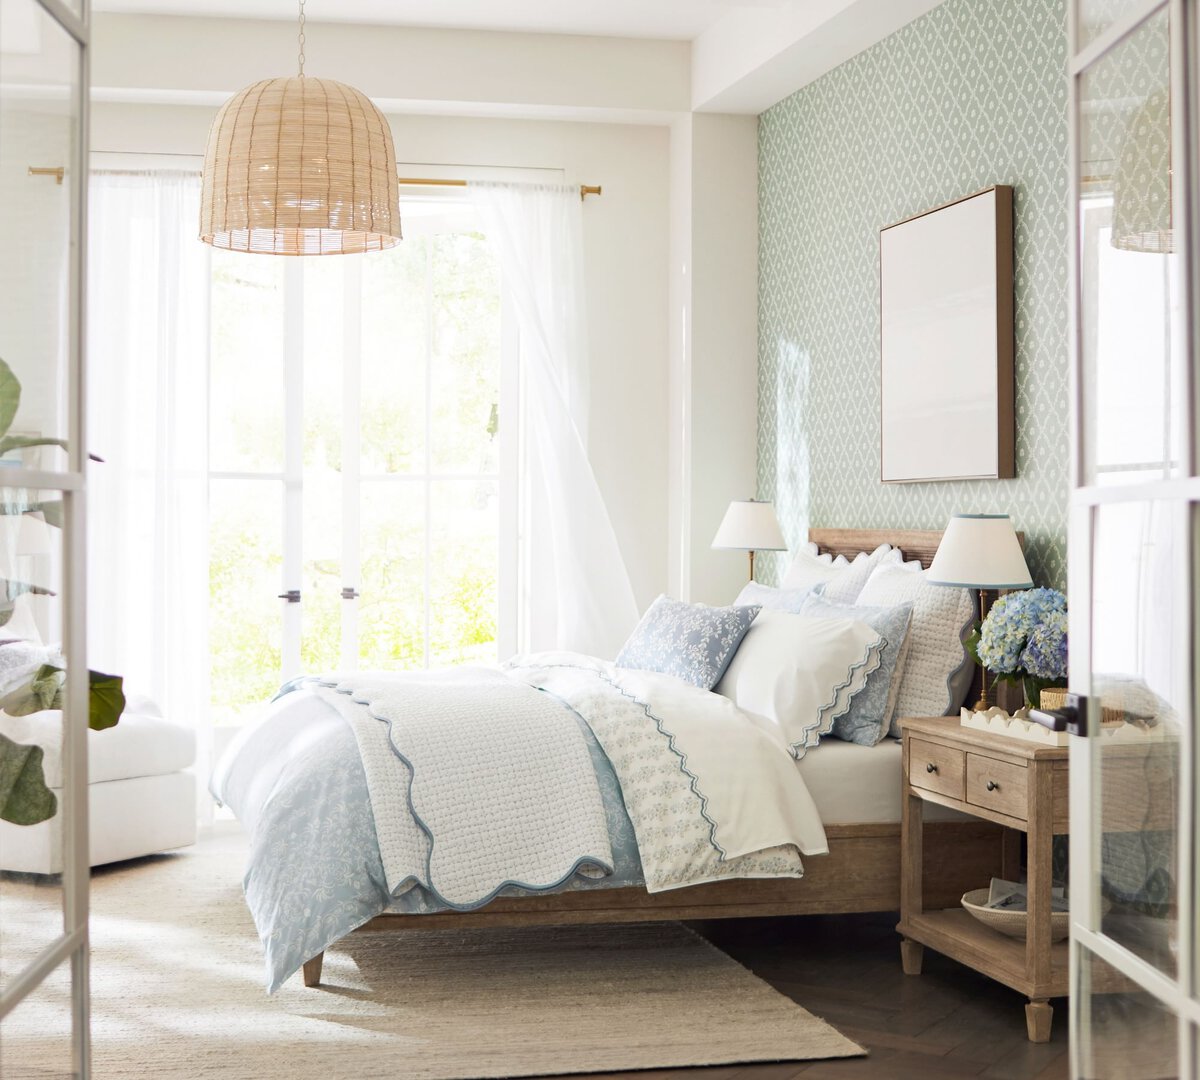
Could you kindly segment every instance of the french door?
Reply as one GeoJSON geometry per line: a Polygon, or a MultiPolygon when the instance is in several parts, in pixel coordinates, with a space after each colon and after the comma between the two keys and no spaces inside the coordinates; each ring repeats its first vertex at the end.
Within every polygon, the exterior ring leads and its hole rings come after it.
{"type": "Polygon", "coordinates": [[[514,441],[500,417],[515,416],[511,350],[505,348],[498,263],[469,206],[434,200],[406,203],[405,241],[392,251],[367,255],[292,260],[214,251],[210,311],[210,553],[213,703],[218,723],[237,723],[273,694],[281,681],[303,673],[372,669],[415,669],[494,660],[512,651],[511,606],[505,592],[515,560],[514,441]]]}
{"type": "Polygon", "coordinates": [[[1197,0],[1073,0],[1069,6],[1072,239],[1073,450],[1070,531],[1070,685],[1085,701],[1071,751],[1071,1073],[1082,1078],[1196,1077],[1200,1068],[1200,997],[1197,979],[1197,678],[1200,487],[1197,470],[1197,209],[1197,0]]]}
{"type": "MultiPolygon", "coordinates": [[[[11,212],[0,219],[0,379],[4,384],[0,431],[0,636],[40,646],[61,646],[67,670],[61,722],[62,770],[41,772],[55,799],[55,828],[62,828],[62,876],[0,875],[0,1075],[90,1076],[88,783],[87,776],[88,689],[85,614],[85,564],[87,464],[84,417],[83,307],[89,26],[85,0],[0,0],[0,177],[11,212]],[[28,1061],[31,1036],[39,1038],[38,1060],[28,1061]]],[[[20,832],[45,826],[1,823],[8,843],[23,843],[20,832]]]]}

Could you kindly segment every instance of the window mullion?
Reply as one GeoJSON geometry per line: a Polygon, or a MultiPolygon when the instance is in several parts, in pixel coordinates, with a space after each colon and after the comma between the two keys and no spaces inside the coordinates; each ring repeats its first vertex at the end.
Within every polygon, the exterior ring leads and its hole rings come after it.
{"type": "Polygon", "coordinates": [[[431,239],[425,239],[425,282],[426,316],[424,390],[424,485],[425,495],[424,518],[423,640],[424,648],[424,668],[430,668],[431,593],[432,523],[432,474],[433,470],[432,447],[432,383],[434,340],[434,300],[432,256],[433,243],[431,239]]]}
{"type": "MultiPolygon", "coordinates": [[[[346,260],[343,281],[343,380],[341,476],[342,520],[342,588],[357,593],[361,582],[360,528],[361,524],[361,425],[362,263],[356,259],[346,260]]],[[[357,670],[359,661],[358,614],[357,598],[344,593],[341,605],[341,662],[344,670],[357,670]]]]}
{"type": "MultiPolygon", "coordinates": [[[[304,336],[303,317],[304,285],[302,260],[290,259],[284,267],[283,386],[284,406],[284,480],[281,594],[302,588],[303,522],[303,346],[304,336]]],[[[301,675],[302,604],[285,601],[282,605],[281,681],[301,675]]]]}

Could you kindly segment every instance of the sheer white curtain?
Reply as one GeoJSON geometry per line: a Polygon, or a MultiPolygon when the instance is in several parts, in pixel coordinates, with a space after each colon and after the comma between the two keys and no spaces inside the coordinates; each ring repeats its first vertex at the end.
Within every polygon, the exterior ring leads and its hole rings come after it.
{"type": "MultiPolygon", "coordinates": [[[[105,460],[90,465],[88,611],[90,665],[123,676],[128,691],[152,696],[169,719],[195,726],[199,750],[197,776],[207,776],[210,744],[207,543],[207,250],[197,239],[199,178],[182,174],[121,175],[94,173],[91,181],[89,215],[88,350],[87,416],[89,449],[105,460]]],[[[201,808],[211,804],[202,793],[201,808]]]]}
{"type": "Polygon", "coordinates": [[[587,453],[588,367],[582,241],[581,203],[578,186],[479,182],[470,186],[485,216],[486,231],[500,251],[504,287],[518,322],[523,422],[522,544],[523,548],[524,647],[532,649],[568,649],[613,658],[635,624],[638,614],[627,570],[587,453]]]}

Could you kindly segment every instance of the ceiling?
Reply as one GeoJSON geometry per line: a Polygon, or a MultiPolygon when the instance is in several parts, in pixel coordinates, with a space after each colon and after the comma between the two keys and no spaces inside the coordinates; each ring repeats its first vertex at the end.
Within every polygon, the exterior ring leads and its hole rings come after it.
{"type": "MultiPolygon", "coordinates": [[[[306,17],[311,20],[464,29],[553,33],[692,40],[732,9],[750,7],[781,8],[788,0],[501,0],[359,0],[305,0],[306,17]]],[[[278,19],[295,19],[297,0],[93,0],[92,10],[130,13],[278,19]]]]}

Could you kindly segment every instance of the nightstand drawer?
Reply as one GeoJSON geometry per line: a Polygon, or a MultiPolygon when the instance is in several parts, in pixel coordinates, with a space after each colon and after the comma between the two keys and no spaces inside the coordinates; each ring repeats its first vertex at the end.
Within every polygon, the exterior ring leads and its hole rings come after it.
{"type": "Polygon", "coordinates": [[[916,738],[909,738],[909,781],[911,785],[961,800],[964,796],[964,754],[961,750],[916,738]]]}
{"type": "Polygon", "coordinates": [[[966,798],[969,803],[1024,820],[1027,816],[1027,787],[1028,769],[1023,766],[974,754],[968,752],[966,766],[966,798]]]}

